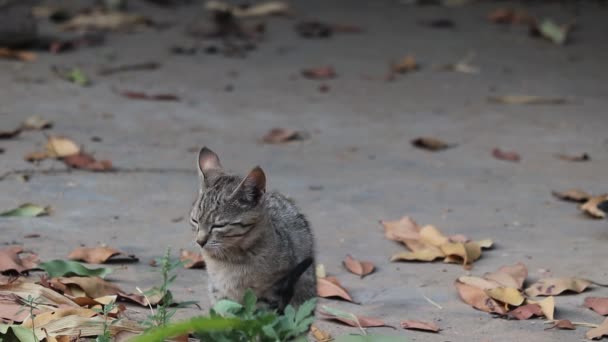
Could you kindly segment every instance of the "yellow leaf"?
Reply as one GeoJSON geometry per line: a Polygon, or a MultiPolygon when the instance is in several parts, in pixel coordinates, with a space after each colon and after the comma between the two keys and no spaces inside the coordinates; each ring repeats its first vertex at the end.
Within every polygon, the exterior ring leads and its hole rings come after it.
{"type": "MultiPolygon", "coordinates": [[[[85,308],[78,307],[76,308],[63,308],[51,311],[44,312],[40,314],[36,315],[33,321],[35,327],[42,326],[66,316],[75,315],[82,317],[88,318],[98,315],[95,311],[85,308]]],[[[22,323],[22,327],[23,326],[27,328],[32,328],[32,322],[31,317],[22,323]]]]}
{"type": "Polygon", "coordinates": [[[598,196],[594,196],[588,199],[585,203],[580,206],[580,209],[588,215],[594,218],[606,218],[606,212],[599,208],[598,205],[603,202],[608,201],[608,194],[598,196]]]}
{"type": "Polygon", "coordinates": [[[412,252],[400,252],[396,254],[391,257],[391,261],[432,261],[445,256],[443,252],[438,248],[427,244],[426,248],[416,250],[412,252]]]}
{"type": "Polygon", "coordinates": [[[314,338],[317,342],[328,342],[332,340],[333,339],[331,335],[327,332],[319,329],[314,324],[312,325],[311,326],[311,332],[314,338]]]}
{"type": "Polygon", "coordinates": [[[572,291],[578,293],[583,291],[592,284],[592,282],[584,279],[576,278],[550,278],[542,279],[535,283],[525,290],[526,294],[531,297],[540,296],[545,296],[558,295],[565,291],[572,291]]]}
{"type": "Polygon", "coordinates": [[[440,246],[441,251],[446,255],[445,262],[454,263],[461,263],[464,265],[470,264],[481,257],[481,248],[476,242],[458,243],[453,242],[451,243],[447,243],[440,246]]]}
{"type": "Polygon", "coordinates": [[[533,304],[538,304],[541,308],[542,311],[544,315],[548,320],[552,321],[554,320],[555,304],[555,300],[553,296],[550,296],[540,301],[537,301],[527,300],[528,303],[533,304]]]}
{"type": "Polygon", "coordinates": [[[501,286],[502,285],[492,280],[490,280],[478,277],[472,276],[462,276],[458,278],[458,281],[464,284],[470,285],[480,289],[485,290],[497,288],[501,286]]]}
{"type": "Polygon", "coordinates": [[[515,306],[519,306],[523,303],[525,299],[522,295],[518,289],[514,288],[498,287],[500,288],[487,289],[485,292],[492,298],[504,303],[515,306]]]}
{"type": "Polygon", "coordinates": [[[64,137],[56,136],[49,136],[46,146],[49,155],[54,157],[58,157],[60,158],[80,153],[80,147],[76,143],[69,139],[64,137]]]}
{"type": "Polygon", "coordinates": [[[608,336],[608,318],[606,318],[598,327],[591,329],[586,332],[585,337],[588,339],[600,339],[604,336],[608,336]]]}
{"type": "Polygon", "coordinates": [[[385,232],[385,238],[395,241],[402,241],[405,239],[411,239],[416,240],[420,239],[420,229],[416,223],[409,216],[403,216],[400,220],[396,221],[387,221],[381,220],[380,223],[384,228],[385,232]]]}
{"type": "Polygon", "coordinates": [[[477,243],[481,248],[486,249],[491,248],[493,245],[493,241],[489,239],[483,239],[485,240],[481,240],[477,241],[477,243]]]}
{"type": "Polygon", "coordinates": [[[521,289],[525,280],[528,276],[528,272],[527,267],[521,262],[514,265],[502,266],[499,270],[495,272],[487,273],[484,276],[485,279],[492,280],[500,284],[504,287],[511,287],[521,289]]]}
{"type": "Polygon", "coordinates": [[[444,235],[435,227],[431,225],[427,225],[420,229],[420,234],[421,240],[436,247],[440,247],[440,246],[450,242],[448,237],[444,235]]]}

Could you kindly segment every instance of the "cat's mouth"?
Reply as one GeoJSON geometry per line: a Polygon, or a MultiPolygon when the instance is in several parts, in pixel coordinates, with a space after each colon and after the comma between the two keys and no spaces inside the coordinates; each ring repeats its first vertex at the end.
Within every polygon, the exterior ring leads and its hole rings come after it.
{"type": "Polygon", "coordinates": [[[203,249],[209,240],[209,236],[208,235],[203,238],[197,238],[196,241],[198,245],[203,249]]]}

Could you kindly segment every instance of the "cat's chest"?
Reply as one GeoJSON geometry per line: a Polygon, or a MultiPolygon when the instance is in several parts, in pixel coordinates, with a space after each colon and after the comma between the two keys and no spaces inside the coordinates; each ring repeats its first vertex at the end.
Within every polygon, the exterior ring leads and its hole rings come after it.
{"type": "Polygon", "coordinates": [[[240,300],[243,296],[246,289],[251,289],[258,295],[266,291],[272,283],[269,279],[273,276],[259,268],[249,265],[222,263],[216,263],[212,262],[207,264],[208,273],[213,290],[221,297],[227,297],[236,300],[240,300]]]}

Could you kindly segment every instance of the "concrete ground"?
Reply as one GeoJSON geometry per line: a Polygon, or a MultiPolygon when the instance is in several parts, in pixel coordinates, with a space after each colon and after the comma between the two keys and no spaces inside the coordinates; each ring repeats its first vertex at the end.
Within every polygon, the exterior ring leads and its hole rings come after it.
{"type": "MultiPolygon", "coordinates": [[[[139,256],[141,263],[116,268],[111,278],[128,291],[158,283],[159,277],[147,263],[168,247],[196,249],[187,220],[172,221],[187,215],[197,188],[194,150],[206,144],[218,153],[227,168],[242,173],[259,164],[266,170],[269,186],[293,197],[312,223],[317,241],[317,261],[339,279],[361,306],[327,299],[320,302],[366,316],[382,318],[394,326],[404,319],[436,321],[443,329],[439,335],[379,327],[369,332],[393,334],[420,341],[572,341],[584,339],[585,327],[572,331],[544,330],[543,320],[507,321],[473,309],[459,300],[452,282],[467,272],[457,265],[438,263],[390,263],[389,256],[405,247],[385,239],[378,219],[396,219],[408,214],[421,223],[434,224],[446,233],[493,239],[497,246],[475,263],[471,274],[479,275],[522,260],[529,268],[531,281],[548,269],[556,276],[579,276],[607,284],[608,228],[606,221],[585,218],[574,205],[553,199],[550,191],[578,187],[597,194],[606,191],[608,128],[607,10],[590,3],[583,4],[571,44],[562,47],[528,37],[525,29],[496,26],[485,21],[485,13],[505,2],[493,2],[456,8],[408,6],[397,1],[313,1],[294,3],[296,17],[363,26],[365,34],[341,34],[325,40],[302,40],[293,31],[293,19],[268,18],[266,41],[244,59],[214,55],[176,56],[168,48],[195,42],[183,33],[186,23],[203,20],[201,7],[195,4],[170,11],[136,2],[133,10],[176,24],[168,30],[108,34],[106,45],[58,55],[42,54],[32,64],[0,60],[0,129],[9,130],[34,113],[55,121],[51,133],[68,136],[102,159],[109,159],[123,171],[114,173],[65,172],[62,163],[48,160],[37,166],[24,162],[23,155],[44,146],[45,135],[28,131],[15,140],[0,141],[0,174],[14,170],[33,170],[29,183],[10,175],[0,182],[0,209],[10,209],[26,201],[54,207],[53,215],[40,218],[4,218],[0,221],[1,243],[18,243],[38,252],[43,260],[63,258],[76,246],[104,243],[139,256]],[[488,104],[487,95],[523,94],[567,97],[570,104],[525,106],[488,104]],[[273,126],[310,131],[310,140],[282,145],[262,145],[258,139],[273,126]],[[79,87],[53,76],[51,65],[80,66],[95,82],[91,87],[79,87]],[[328,94],[317,91],[321,82],[300,78],[301,68],[333,64],[339,77],[326,82],[330,87],[328,94]],[[422,70],[384,82],[388,62],[414,53],[422,70]],[[149,61],[162,63],[161,70],[96,76],[98,67],[149,61]],[[344,270],[340,262],[346,254],[376,263],[378,271],[362,280],[344,270]],[[179,94],[182,102],[154,102],[131,100],[117,95],[114,89],[179,94]],[[474,64],[482,70],[478,75],[433,71],[432,64],[456,62],[474,51],[474,64]],[[409,140],[422,135],[435,136],[459,146],[433,154],[412,147],[409,140]],[[490,155],[493,147],[519,151],[523,158],[518,164],[497,160],[490,155]],[[453,31],[419,26],[420,19],[451,18],[457,25],[453,31]],[[583,164],[555,159],[554,153],[585,153],[593,159],[583,164]],[[40,239],[24,239],[29,233],[40,233],[40,239]],[[442,310],[428,303],[424,295],[438,303],[442,310]]],[[[586,294],[557,297],[557,318],[599,323],[603,318],[581,306],[586,295],[608,296],[608,288],[594,288],[586,294]]],[[[201,270],[181,270],[173,289],[178,299],[199,301],[206,312],[206,273],[201,270]]],[[[572,9],[552,4],[532,7],[532,12],[566,22],[574,16],[572,9]]],[[[323,321],[317,325],[335,334],[358,330],[323,321]]],[[[178,317],[198,314],[199,310],[183,310],[178,317]]]]}

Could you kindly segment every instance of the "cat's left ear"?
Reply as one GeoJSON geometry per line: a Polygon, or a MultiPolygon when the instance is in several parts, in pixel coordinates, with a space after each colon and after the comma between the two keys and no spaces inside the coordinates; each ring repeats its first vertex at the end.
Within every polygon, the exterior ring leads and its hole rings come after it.
{"type": "Polygon", "coordinates": [[[264,171],[258,166],[249,172],[249,173],[241,182],[235,190],[232,196],[237,196],[241,200],[251,203],[257,204],[265,192],[266,190],[266,177],[264,171]]]}
{"type": "Polygon", "coordinates": [[[219,158],[216,153],[204,146],[200,151],[198,157],[198,163],[197,163],[199,175],[203,182],[205,186],[208,186],[214,182],[217,177],[223,173],[223,169],[220,163],[219,158]]]}

